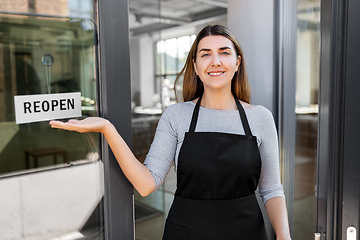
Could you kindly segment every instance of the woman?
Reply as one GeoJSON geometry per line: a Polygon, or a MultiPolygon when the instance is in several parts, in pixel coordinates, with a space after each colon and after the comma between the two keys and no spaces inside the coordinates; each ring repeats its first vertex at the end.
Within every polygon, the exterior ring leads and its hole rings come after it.
{"type": "Polygon", "coordinates": [[[174,160],[177,173],[177,188],[174,200],[165,225],[164,240],[191,239],[201,240],[222,239],[253,239],[260,240],[267,239],[263,219],[254,192],[258,185],[267,212],[278,239],[290,239],[285,201],[279,175],[277,136],[271,113],[262,106],[249,105],[250,93],[242,50],[231,32],[221,25],[206,26],[200,31],[190,51],[185,65],[177,79],[177,83],[183,76],[183,94],[184,102],[173,105],[165,110],[159,122],[153,143],[143,166],[134,156],[114,127],[109,121],[101,118],[88,118],[81,121],[71,120],[67,123],[51,121],[52,127],[82,132],[100,132],[104,134],[124,173],[140,194],[144,197],[158,188],[164,180],[174,160]]]}

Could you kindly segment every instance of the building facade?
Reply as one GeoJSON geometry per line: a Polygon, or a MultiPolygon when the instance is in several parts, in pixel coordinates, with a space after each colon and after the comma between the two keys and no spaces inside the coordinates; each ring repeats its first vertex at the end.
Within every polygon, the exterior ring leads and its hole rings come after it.
{"type": "MultiPolygon", "coordinates": [[[[360,50],[358,44],[359,1],[354,0],[240,1],[236,0],[166,1],[161,0],[143,1],[138,0],[120,1],[67,0],[57,1],[29,0],[2,0],[0,6],[0,190],[3,194],[0,199],[0,239],[160,239],[176,185],[176,175],[172,169],[159,190],[142,199],[125,178],[104,138],[97,134],[81,134],[51,129],[46,121],[16,125],[15,118],[14,96],[76,92],[80,92],[82,116],[101,116],[110,120],[132,149],[135,156],[143,163],[154,135],[157,123],[164,109],[178,100],[174,94],[174,80],[184,64],[184,60],[198,31],[208,24],[222,24],[234,32],[243,48],[252,91],[252,104],[261,104],[272,112],[278,129],[281,177],[285,193],[292,239],[359,239],[359,162],[357,158],[357,139],[360,115],[356,110],[358,101],[360,50]]],[[[269,239],[276,238],[264,211],[269,239]]]]}

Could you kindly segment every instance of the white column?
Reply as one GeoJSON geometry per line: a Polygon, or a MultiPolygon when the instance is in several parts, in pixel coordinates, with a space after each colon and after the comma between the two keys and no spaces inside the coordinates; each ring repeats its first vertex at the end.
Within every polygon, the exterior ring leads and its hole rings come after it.
{"type": "Polygon", "coordinates": [[[141,105],[144,107],[153,107],[154,85],[154,81],[155,75],[154,68],[154,41],[152,37],[142,37],[140,40],[140,71],[141,69],[140,76],[140,89],[141,105]]]}
{"type": "Polygon", "coordinates": [[[147,36],[142,36],[140,37],[135,37],[130,40],[131,66],[131,78],[132,100],[134,101],[135,94],[140,94],[140,105],[144,107],[153,107],[154,85],[155,72],[154,71],[154,44],[155,40],[151,37],[147,36]]]}

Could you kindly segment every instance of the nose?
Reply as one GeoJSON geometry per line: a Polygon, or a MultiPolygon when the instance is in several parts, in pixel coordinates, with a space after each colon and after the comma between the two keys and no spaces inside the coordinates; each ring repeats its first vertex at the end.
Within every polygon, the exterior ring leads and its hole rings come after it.
{"type": "Polygon", "coordinates": [[[211,65],[214,66],[220,66],[221,64],[220,58],[219,58],[218,54],[213,54],[212,56],[212,60],[211,65]]]}

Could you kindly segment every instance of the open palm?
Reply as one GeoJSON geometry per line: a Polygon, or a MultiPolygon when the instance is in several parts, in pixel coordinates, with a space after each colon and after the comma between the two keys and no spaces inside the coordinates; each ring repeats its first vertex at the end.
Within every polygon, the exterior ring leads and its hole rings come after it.
{"type": "Polygon", "coordinates": [[[55,121],[50,121],[49,124],[50,124],[52,128],[58,128],[67,130],[72,131],[76,131],[81,133],[88,132],[103,132],[106,126],[109,122],[109,121],[103,118],[97,117],[89,117],[82,120],[80,120],[72,119],[67,122],[55,121]]]}

